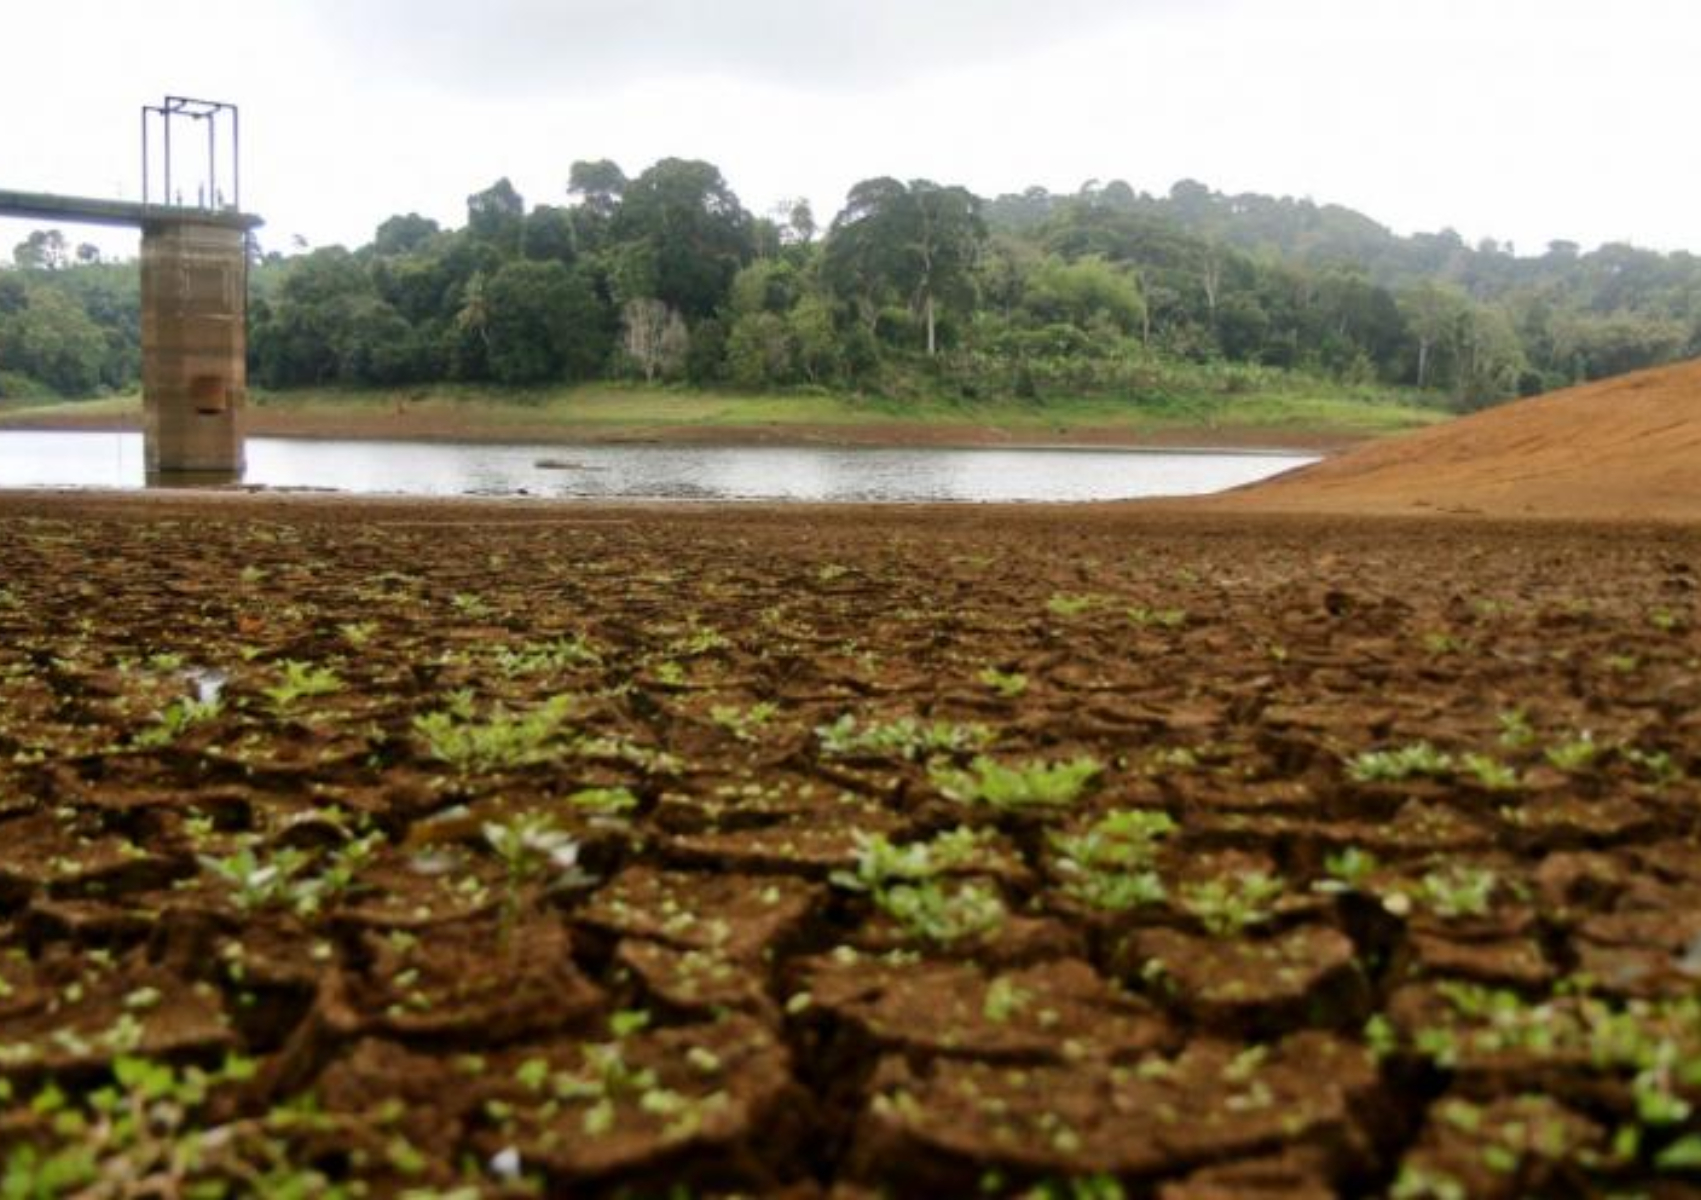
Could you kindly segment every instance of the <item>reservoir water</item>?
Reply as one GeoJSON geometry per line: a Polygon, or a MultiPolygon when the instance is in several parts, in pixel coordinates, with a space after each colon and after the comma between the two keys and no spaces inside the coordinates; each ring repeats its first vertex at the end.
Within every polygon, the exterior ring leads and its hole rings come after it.
{"type": "MultiPolygon", "coordinates": [[[[244,488],[305,489],[376,495],[520,495],[557,498],[881,502],[1075,502],[1205,494],[1247,484],[1314,461],[1311,456],[1291,453],[1074,449],[987,449],[495,444],[249,437],[244,488]]],[[[133,489],[145,486],[142,434],[136,433],[0,431],[0,488],[35,487],[133,489]]]]}

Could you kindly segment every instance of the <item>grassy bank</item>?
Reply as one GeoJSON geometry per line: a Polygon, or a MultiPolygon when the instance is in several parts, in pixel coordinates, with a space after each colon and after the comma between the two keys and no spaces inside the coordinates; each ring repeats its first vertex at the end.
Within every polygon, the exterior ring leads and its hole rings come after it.
{"type": "MultiPolygon", "coordinates": [[[[945,444],[1085,442],[1250,445],[1330,445],[1354,442],[1436,423],[1448,414],[1414,395],[1282,375],[1278,385],[1247,392],[1180,391],[1139,401],[1099,398],[967,402],[938,399],[892,399],[826,394],[757,394],[607,383],[545,389],[496,391],[484,386],[445,385],[379,390],[306,389],[252,394],[249,425],[254,432],[301,435],[619,440],[783,440],[945,444]]],[[[139,420],[140,400],[133,396],[0,408],[0,425],[41,427],[109,427],[139,420]]]]}

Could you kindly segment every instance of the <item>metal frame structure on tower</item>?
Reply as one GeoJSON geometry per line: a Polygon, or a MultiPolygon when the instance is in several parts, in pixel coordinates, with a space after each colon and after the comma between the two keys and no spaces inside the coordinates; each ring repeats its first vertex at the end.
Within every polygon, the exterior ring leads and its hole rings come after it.
{"type": "Polygon", "coordinates": [[[161,136],[162,198],[159,203],[166,207],[191,207],[205,211],[241,211],[240,116],[236,104],[168,95],[160,105],[143,105],[141,115],[142,205],[152,205],[153,160],[152,145],[156,128],[161,136]],[[205,173],[200,182],[196,204],[184,205],[173,190],[173,121],[205,124],[205,173]],[[228,118],[229,176],[230,190],[227,201],[220,173],[220,149],[226,118],[228,118]]]}

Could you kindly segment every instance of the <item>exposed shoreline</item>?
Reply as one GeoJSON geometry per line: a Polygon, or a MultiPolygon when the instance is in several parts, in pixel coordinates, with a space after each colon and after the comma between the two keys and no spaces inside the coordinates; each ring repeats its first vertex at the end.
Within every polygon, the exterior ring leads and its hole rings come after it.
{"type": "MultiPolygon", "coordinates": [[[[750,424],[643,423],[568,423],[511,419],[507,412],[462,414],[441,409],[381,411],[364,408],[338,414],[252,407],[244,414],[247,435],[318,439],[385,440],[498,444],[771,446],[857,448],[1147,449],[1203,452],[1222,451],[1333,454],[1377,439],[1371,436],[1320,429],[1255,426],[1157,426],[1147,429],[1106,426],[1072,426],[1052,431],[1037,426],[1012,429],[996,425],[886,421],[861,423],[797,422],[750,424]]],[[[143,428],[140,414],[101,412],[75,414],[57,406],[50,412],[0,412],[0,431],[69,432],[137,432],[143,428]]]]}

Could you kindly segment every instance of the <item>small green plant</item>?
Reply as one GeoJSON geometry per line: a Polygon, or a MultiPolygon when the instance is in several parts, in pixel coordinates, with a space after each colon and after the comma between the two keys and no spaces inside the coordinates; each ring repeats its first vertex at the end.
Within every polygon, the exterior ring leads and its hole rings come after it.
{"type": "Polygon", "coordinates": [[[552,674],[579,668],[599,665],[602,659],[593,646],[582,636],[558,638],[548,642],[517,646],[502,646],[495,651],[494,661],[497,669],[509,678],[543,674],[552,674]]]}
{"type": "Polygon", "coordinates": [[[1028,676],[1020,672],[1005,672],[995,667],[989,666],[977,673],[977,680],[1005,699],[1019,698],[1027,691],[1029,684],[1028,676]]]}
{"type": "Polygon", "coordinates": [[[476,619],[482,618],[490,615],[492,611],[489,605],[478,595],[471,593],[456,593],[450,597],[450,606],[457,614],[476,619]]]}
{"type": "Polygon", "coordinates": [[[338,627],[339,632],[348,644],[357,649],[363,648],[368,644],[378,628],[377,623],[372,621],[342,623],[338,627]]]}
{"type": "Polygon", "coordinates": [[[414,718],[414,729],[424,741],[428,754],[464,774],[495,770],[516,769],[551,761],[557,757],[569,735],[569,721],[576,704],[572,696],[556,696],[528,712],[512,713],[499,707],[483,720],[474,719],[466,697],[453,698],[448,708],[414,718]]]}
{"type": "Polygon", "coordinates": [[[1451,755],[1437,749],[1425,740],[1390,750],[1361,752],[1348,763],[1348,774],[1354,781],[1363,783],[1398,782],[1414,777],[1443,775],[1454,769],[1455,761],[1451,755]]]}
{"type": "Polygon", "coordinates": [[[344,687],[343,682],[333,669],[291,659],[280,661],[281,679],[275,684],[261,690],[276,711],[285,712],[302,699],[336,693],[344,687]]]}
{"type": "Polygon", "coordinates": [[[1006,910],[996,890],[973,882],[947,883],[938,878],[950,870],[967,864],[983,851],[986,835],[960,828],[923,843],[893,844],[883,835],[857,835],[858,856],[855,871],[836,871],[830,879],[839,887],[867,894],[878,908],[916,937],[931,941],[948,942],[990,930],[1004,921],[1006,910]]]}
{"type": "Polygon", "coordinates": [[[1188,617],[1186,610],[1179,608],[1151,608],[1143,606],[1131,606],[1125,612],[1131,622],[1142,628],[1161,628],[1171,630],[1179,629],[1187,625],[1188,617]]]}
{"type": "Polygon", "coordinates": [[[1325,857],[1324,867],[1328,878],[1312,884],[1314,891],[1326,894],[1337,894],[1351,892],[1362,892],[1369,879],[1382,866],[1374,854],[1356,847],[1349,847],[1325,857]]]}
{"type": "Polygon", "coordinates": [[[504,866],[506,889],[502,926],[505,937],[517,917],[527,888],[540,883],[550,892],[586,886],[595,881],[579,867],[579,843],[559,828],[548,814],[528,813],[507,820],[486,822],[481,827],[482,838],[504,866]]]}
{"type": "Polygon", "coordinates": [[[1444,870],[1425,874],[1417,890],[1419,899],[1435,914],[1445,919],[1486,916],[1491,910],[1493,895],[1499,880],[1494,872],[1485,868],[1455,865],[1444,870]]]}
{"type": "Polygon", "coordinates": [[[214,720],[222,711],[222,702],[217,697],[203,701],[187,697],[181,697],[174,700],[161,711],[155,724],[135,737],[134,743],[138,748],[153,749],[171,744],[190,728],[214,720]]]}
{"type": "Polygon", "coordinates": [[[935,942],[950,942],[988,932],[1002,924],[1007,914],[1003,901],[995,889],[983,884],[965,882],[951,885],[931,881],[918,884],[899,884],[872,894],[876,906],[892,918],[912,936],[935,942]]]}
{"type": "Polygon", "coordinates": [[[727,705],[711,706],[710,717],[714,724],[726,730],[740,741],[751,742],[758,741],[762,731],[779,711],[778,705],[772,702],[763,701],[745,708],[727,705]]]}
{"type": "Polygon", "coordinates": [[[620,816],[634,811],[638,806],[638,799],[629,789],[622,787],[581,789],[567,796],[567,802],[575,808],[601,816],[620,816]]]}
{"type": "Polygon", "coordinates": [[[1641,770],[1657,789],[1682,781],[1684,772],[1666,751],[1643,751],[1637,747],[1622,747],[1620,752],[1626,760],[1641,770]]]}
{"type": "Polygon", "coordinates": [[[1016,766],[1008,766],[983,755],[975,757],[968,771],[958,770],[942,763],[934,763],[929,772],[931,780],[944,796],[958,803],[973,806],[983,805],[1001,811],[1014,811],[1063,808],[1071,805],[1083,795],[1089,783],[1102,773],[1104,767],[1095,759],[1085,755],[1061,763],[1035,760],[1016,766]]]}
{"type": "Polygon", "coordinates": [[[1544,749],[1544,758],[1555,768],[1568,773],[1582,772],[1593,765],[1603,749],[1594,739],[1592,733],[1586,731],[1544,749]]]}
{"type": "Polygon", "coordinates": [[[818,727],[815,731],[823,753],[829,757],[897,757],[913,761],[937,755],[966,754],[985,747],[993,740],[992,730],[979,723],[953,723],[940,720],[927,725],[910,716],[861,727],[853,714],[846,713],[832,724],[818,727]]]}
{"type": "Polygon", "coordinates": [[[1076,834],[1053,834],[1050,839],[1052,845],[1063,857],[1089,867],[1122,869],[1149,866],[1154,859],[1160,842],[1175,832],[1177,823],[1165,812],[1146,810],[1116,810],[1102,817],[1084,832],[1076,834]]]}
{"type": "Polygon", "coordinates": [[[1183,889],[1181,899],[1182,907],[1202,923],[1207,931],[1218,937],[1236,937],[1250,926],[1268,921],[1273,914],[1273,904],[1285,891],[1283,880],[1261,872],[1252,872],[1231,878],[1214,878],[1192,884],[1183,889]]]}
{"type": "Polygon", "coordinates": [[[1096,596],[1080,594],[1058,593],[1047,599],[1046,608],[1052,615],[1065,618],[1070,618],[1080,615],[1095,606],[1100,601],[1096,596]]]}
{"type": "Polygon", "coordinates": [[[1499,742],[1504,748],[1515,750],[1527,748],[1535,743],[1537,735],[1524,709],[1521,708],[1500,712],[1497,719],[1500,727],[1499,742]]]}
{"type": "Polygon", "coordinates": [[[895,844],[883,834],[856,833],[852,836],[858,851],[854,871],[837,871],[830,876],[833,884],[855,891],[876,892],[896,882],[930,879],[968,864],[984,853],[989,834],[961,827],[925,841],[895,844]]]}
{"type": "Polygon", "coordinates": [[[1514,791],[1520,786],[1520,776],[1516,769],[1489,755],[1474,752],[1466,754],[1459,760],[1465,774],[1482,788],[1489,791],[1514,791]]]}

